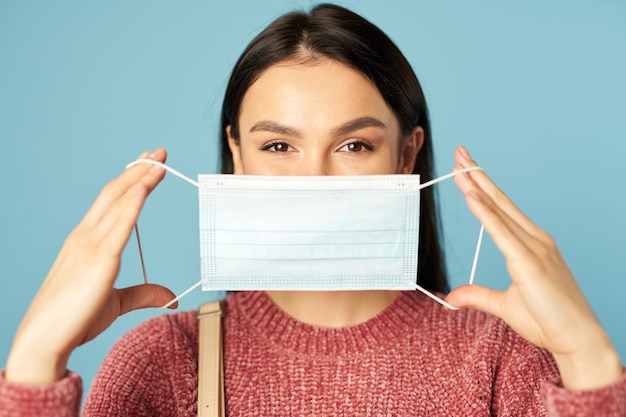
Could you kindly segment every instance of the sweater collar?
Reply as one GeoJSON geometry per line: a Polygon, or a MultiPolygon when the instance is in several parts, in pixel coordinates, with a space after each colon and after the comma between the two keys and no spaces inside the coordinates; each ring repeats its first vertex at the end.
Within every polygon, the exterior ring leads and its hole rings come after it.
{"type": "Polygon", "coordinates": [[[322,328],[299,322],[286,314],[263,292],[244,292],[236,293],[229,303],[229,308],[233,308],[240,317],[247,321],[250,329],[279,349],[285,349],[301,355],[349,356],[375,350],[385,350],[391,345],[396,345],[400,339],[408,336],[419,328],[419,324],[424,318],[432,302],[415,291],[400,293],[388,307],[370,320],[354,326],[343,328],[322,328]]]}

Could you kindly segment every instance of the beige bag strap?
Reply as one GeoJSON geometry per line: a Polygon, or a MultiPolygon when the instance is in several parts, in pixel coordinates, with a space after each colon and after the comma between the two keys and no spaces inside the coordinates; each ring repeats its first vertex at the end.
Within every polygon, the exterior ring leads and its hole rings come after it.
{"type": "Polygon", "coordinates": [[[223,310],[221,301],[217,301],[200,305],[198,316],[199,322],[199,353],[198,376],[198,417],[225,417],[225,412],[222,346],[222,316],[223,310]]]}

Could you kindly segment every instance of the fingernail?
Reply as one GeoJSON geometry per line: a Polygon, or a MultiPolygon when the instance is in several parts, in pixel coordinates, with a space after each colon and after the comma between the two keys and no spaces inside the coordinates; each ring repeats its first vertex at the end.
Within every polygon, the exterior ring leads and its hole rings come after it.
{"type": "Polygon", "coordinates": [[[137,159],[144,159],[148,157],[149,153],[149,151],[143,151],[145,152],[141,153],[137,159]]]}
{"type": "Polygon", "coordinates": [[[470,155],[466,148],[464,146],[460,146],[459,149],[460,152],[463,158],[469,161],[470,159],[471,161],[471,157],[470,155]]]}
{"type": "Polygon", "coordinates": [[[156,150],[155,150],[151,152],[150,151],[149,158],[151,159],[155,159],[156,155],[156,153],[158,149],[156,150]]]}

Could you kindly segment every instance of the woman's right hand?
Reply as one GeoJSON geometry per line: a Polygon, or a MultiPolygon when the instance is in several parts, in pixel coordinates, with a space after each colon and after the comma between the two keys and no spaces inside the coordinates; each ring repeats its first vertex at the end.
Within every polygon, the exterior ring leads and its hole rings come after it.
{"type": "MultiPolygon", "coordinates": [[[[104,188],[82,221],[68,237],[49,273],[23,319],[16,333],[6,366],[5,380],[32,385],[41,385],[53,383],[65,376],[69,357],[75,348],[95,337],[107,328],[118,316],[135,309],[162,306],[175,296],[172,292],[159,285],[147,284],[121,289],[113,288],[119,271],[121,254],[129,238],[144,202],[148,195],[164,177],[165,172],[163,168],[149,164],[138,164],[126,170],[104,188]]],[[[166,150],[159,149],[150,154],[145,153],[139,157],[165,162],[166,150]]]]}

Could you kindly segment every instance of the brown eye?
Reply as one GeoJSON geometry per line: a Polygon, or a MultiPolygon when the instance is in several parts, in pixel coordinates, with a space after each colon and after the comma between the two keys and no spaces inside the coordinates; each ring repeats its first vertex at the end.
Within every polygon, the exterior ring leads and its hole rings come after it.
{"type": "Polygon", "coordinates": [[[374,147],[368,144],[361,141],[353,141],[342,146],[339,150],[339,151],[351,153],[358,153],[370,151],[374,150],[374,147]]]}
{"type": "Polygon", "coordinates": [[[282,143],[277,143],[273,145],[273,150],[276,152],[285,152],[288,150],[288,146],[286,144],[282,143]]]}
{"type": "Polygon", "coordinates": [[[348,144],[348,150],[352,152],[358,152],[362,150],[363,148],[363,147],[362,143],[357,142],[353,142],[353,143],[348,144]]]}
{"type": "Polygon", "coordinates": [[[283,142],[272,142],[262,147],[261,150],[265,151],[274,152],[286,152],[290,150],[290,148],[288,144],[283,142]]]}

